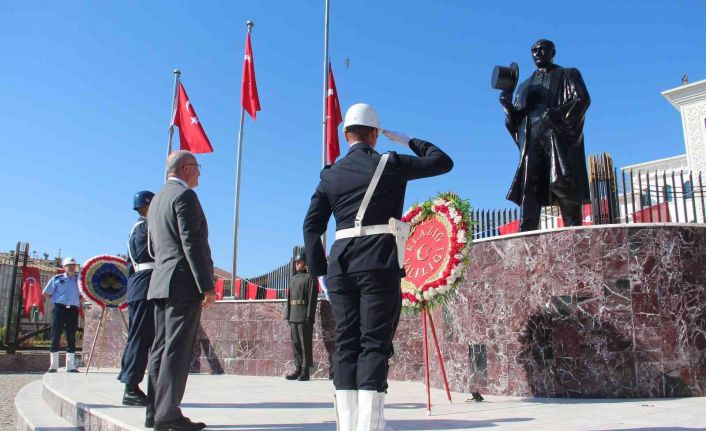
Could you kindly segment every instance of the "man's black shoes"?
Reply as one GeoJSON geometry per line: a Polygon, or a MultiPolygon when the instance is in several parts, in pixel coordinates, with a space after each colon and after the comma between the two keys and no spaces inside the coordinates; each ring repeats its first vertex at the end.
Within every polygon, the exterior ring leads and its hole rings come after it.
{"type": "Polygon", "coordinates": [[[289,380],[295,380],[299,379],[302,373],[302,369],[300,368],[296,368],[294,372],[285,376],[286,379],[289,380]]]}
{"type": "Polygon", "coordinates": [[[152,418],[146,418],[144,424],[145,428],[154,428],[154,419],[152,418]]]}
{"type": "Polygon", "coordinates": [[[297,380],[300,381],[309,381],[310,379],[309,370],[307,367],[305,370],[304,368],[297,380]]]}
{"type": "Polygon", "coordinates": [[[164,422],[154,422],[154,431],[199,431],[206,428],[206,424],[201,422],[192,422],[189,418],[183,417],[172,421],[164,422]]]}
{"type": "Polygon", "coordinates": [[[126,384],[124,393],[122,401],[122,404],[128,406],[146,406],[147,401],[147,397],[141,389],[136,385],[130,385],[126,384]]]}

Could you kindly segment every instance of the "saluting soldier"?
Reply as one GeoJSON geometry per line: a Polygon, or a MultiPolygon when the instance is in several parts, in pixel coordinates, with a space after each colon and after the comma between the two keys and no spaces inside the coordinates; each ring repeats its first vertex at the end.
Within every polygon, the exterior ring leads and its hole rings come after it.
{"type": "Polygon", "coordinates": [[[138,212],[139,218],[130,231],[128,242],[128,294],[129,332],[121,363],[121,369],[118,378],[125,386],[122,404],[132,406],[145,406],[147,398],[145,393],[139,388],[139,383],[143,380],[148,361],[149,351],[153,341],[155,332],[154,319],[154,307],[153,302],[147,300],[147,292],[154,266],[154,260],[147,251],[147,237],[148,227],[146,219],[150,204],[155,194],[150,191],[140,191],[135,194],[133,202],[133,209],[138,212]]]}
{"type": "Polygon", "coordinates": [[[336,349],[333,362],[337,422],[339,431],[389,430],[384,418],[384,402],[389,357],[392,352],[392,341],[401,309],[401,278],[404,274],[401,261],[404,256],[404,242],[409,228],[398,220],[402,215],[406,186],[409,180],[439,175],[452,170],[453,163],[449,156],[431,143],[396,132],[382,130],[376,111],[368,104],[354,104],[345,114],[344,133],[350,148],[348,154],[333,165],[323,170],[304,222],[304,234],[309,270],[315,277],[324,276],[336,326],[336,349]],[[388,152],[382,155],[374,150],[380,133],[414,151],[416,156],[388,152]],[[331,248],[328,264],[320,237],[325,232],[331,213],[336,219],[336,239],[331,248]]]}
{"type": "Polygon", "coordinates": [[[295,256],[295,268],[296,274],[290,279],[287,302],[284,311],[284,319],[288,321],[290,326],[292,347],[295,364],[294,372],[286,376],[287,380],[309,381],[310,377],[310,368],[313,364],[312,355],[312,340],[317,304],[318,289],[316,280],[309,274],[306,264],[305,253],[301,252],[295,256]]]}

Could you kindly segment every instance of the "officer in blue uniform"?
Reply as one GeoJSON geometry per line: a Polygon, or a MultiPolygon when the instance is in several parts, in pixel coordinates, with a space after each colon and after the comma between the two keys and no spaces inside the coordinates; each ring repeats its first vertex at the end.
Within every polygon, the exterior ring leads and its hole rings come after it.
{"type": "Polygon", "coordinates": [[[404,274],[400,258],[404,256],[404,239],[409,227],[397,220],[402,216],[406,186],[409,180],[439,175],[452,170],[453,163],[449,156],[431,143],[396,132],[382,130],[376,112],[368,104],[354,104],[346,113],[344,124],[345,137],[350,147],[346,156],[320,173],[320,181],[313,195],[303,226],[308,267],[314,277],[324,276],[336,326],[336,350],[334,354],[334,378],[337,421],[339,431],[390,430],[384,419],[384,400],[389,356],[392,352],[392,342],[401,307],[401,278],[404,274]],[[382,155],[374,150],[381,132],[390,139],[410,148],[417,156],[392,153],[382,155]],[[336,220],[336,239],[331,248],[328,263],[320,237],[326,230],[331,214],[336,220]]]}
{"type": "Polygon", "coordinates": [[[128,242],[128,287],[129,333],[121,364],[121,369],[118,378],[125,386],[122,404],[132,406],[146,406],[147,396],[138,386],[143,379],[148,362],[149,350],[153,342],[155,330],[154,319],[154,307],[152,301],[147,301],[147,292],[155,261],[149,256],[147,248],[147,235],[148,229],[146,217],[150,204],[155,194],[149,191],[141,191],[135,194],[133,208],[138,212],[140,217],[130,231],[128,242]]]}
{"type": "Polygon", "coordinates": [[[43,295],[52,301],[50,362],[49,373],[53,373],[57,371],[59,364],[59,345],[61,333],[65,333],[67,345],[66,352],[66,372],[78,373],[75,363],[75,356],[76,332],[78,327],[80,296],[77,283],[78,279],[77,272],[78,265],[74,257],[65,257],[62,263],[66,273],[57,275],[51,278],[43,290],[43,295]]]}

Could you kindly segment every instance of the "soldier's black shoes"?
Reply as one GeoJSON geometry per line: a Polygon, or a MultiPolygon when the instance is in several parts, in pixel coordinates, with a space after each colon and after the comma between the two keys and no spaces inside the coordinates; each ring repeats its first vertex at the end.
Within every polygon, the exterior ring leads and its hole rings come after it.
{"type": "Polygon", "coordinates": [[[51,369],[48,369],[47,373],[56,373],[57,371],[57,369],[49,368],[51,369]]]}
{"type": "Polygon", "coordinates": [[[192,422],[189,418],[183,417],[172,421],[164,422],[154,422],[154,431],[199,431],[206,428],[206,424],[201,422],[192,422]]]}
{"type": "Polygon", "coordinates": [[[126,384],[124,393],[122,401],[122,404],[128,406],[146,406],[147,398],[143,391],[136,385],[133,386],[126,384]]]}
{"type": "Polygon", "coordinates": [[[81,372],[76,368],[71,369],[67,370],[68,373],[77,373],[81,372]]]}
{"type": "Polygon", "coordinates": [[[298,378],[297,380],[300,381],[309,381],[310,379],[309,371],[308,368],[306,369],[304,369],[301,374],[298,378]]]}
{"type": "Polygon", "coordinates": [[[286,379],[289,380],[298,380],[302,373],[302,369],[300,368],[296,368],[294,372],[285,376],[286,379]]]}

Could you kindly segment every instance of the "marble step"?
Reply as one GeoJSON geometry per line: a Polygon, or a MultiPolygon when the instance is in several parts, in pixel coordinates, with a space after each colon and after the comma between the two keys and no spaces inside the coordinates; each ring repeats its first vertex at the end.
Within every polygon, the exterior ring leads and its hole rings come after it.
{"type": "Polygon", "coordinates": [[[19,431],[45,431],[60,430],[65,431],[82,430],[80,428],[73,426],[67,421],[62,418],[42,402],[43,381],[39,380],[29,383],[20,389],[15,397],[16,425],[15,429],[19,431]]]}
{"type": "Polygon", "coordinates": [[[122,406],[121,401],[122,397],[123,385],[115,379],[116,370],[104,370],[96,371],[92,370],[88,376],[84,372],[78,373],[64,373],[44,374],[42,381],[43,387],[42,398],[54,413],[59,415],[71,425],[80,429],[90,430],[131,431],[143,430],[144,408],[122,406]],[[105,374],[109,376],[99,376],[105,374]]]}

